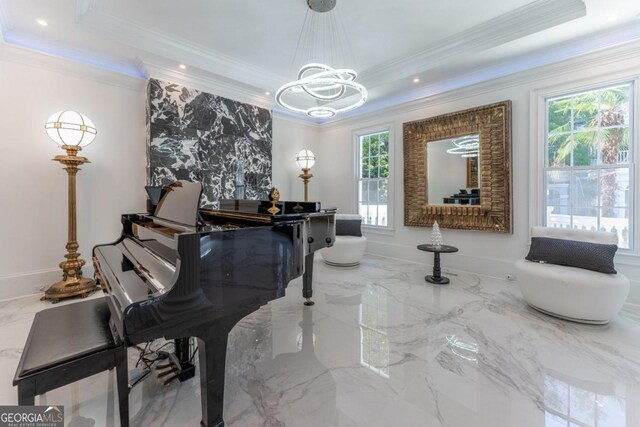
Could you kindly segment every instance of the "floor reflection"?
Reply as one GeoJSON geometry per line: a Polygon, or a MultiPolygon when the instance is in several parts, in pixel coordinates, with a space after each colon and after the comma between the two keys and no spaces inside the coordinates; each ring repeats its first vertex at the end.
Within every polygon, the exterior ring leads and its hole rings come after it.
{"type": "Polygon", "coordinates": [[[388,303],[389,291],[385,288],[375,285],[369,285],[362,296],[359,312],[360,340],[360,364],[366,367],[385,378],[389,378],[389,359],[390,361],[389,341],[387,333],[388,317],[388,303]]]}
{"type": "MultiPolygon", "coordinates": [[[[278,400],[278,405],[287,407],[287,415],[283,415],[283,425],[296,425],[301,420],[305,420],[303,425],[311,427],[330,426],[336,425],[338,416],[336,405],[336,384],[330,370],[319,361],[315,353],[315,346],[316,338],[313,319],[314,311],[312,307],[303,307],[302,312],[302,322],[298,323],[302,330],[301,334],[297,334],[295,344],[299,351],[280,353],[271,360],[257,365],[259,379],[254,385],[260,389],[255,391],[254,399],[258,396],[272,404],[274,399],[278,400]],[[299,391],[295,391],[300,386],[299,391]]],[[[262,409],[268,412],[267,405],[263,405],[262,409]]],[[[265,413],[266,417],[272,417],[270,413],[265,413]]]]}
{"type": "MultiPolygon", "coordinates": [[[[267,427],[415,427],[640,427],[640,313],[629,306],[605,328],[564,322],[528,309],[517,288],[501,281],[460,274],[448,286],[436,288],[424,285],[424,266],[368,257],[358,269],[336,269],[316,262],[314,280],[316,306],[305,308],[301,303],[302,279],[291,282],[285,295],[243,319],[230,334],[225,381],[225,425],[232,427],[262,426],[267,427]]],[[[129,395],[131,427],[198,426],[201,419],[199,378],[165,387],[154,373],[132,389],[129,395]]],[[[104,372],[42,395],[36,402],[64,405],[69,427],[115,427],[119,424],[113,372],[104,372]]],[[[0,372],[7,380],[0,388],[0,400],[5,404],[17,404],[16,389],[10,383],[35,312],[47,307],[36,297],[0,303],[0,372]]],[[[131,350],[130,367],[134,365],[139,355],[131,350]]]]}
{"type": "Polygon", "coordinates": [[[616,395],[613,384],[592,382],[576,379],[557,373],[544,375],[544,393],[545,427],[620,427],[626,425],[626,402],[624,398],[616,395]]]}
{"type": "Polygon", "coordinates": [[[478,360],[478,354],[479,350],[477,344],[472,342],[466,341],[460,338],[456,334],[446,335],[447,344],[450,350],[457,356],[468,361],[473,362],[477,364],[478,360]]]}

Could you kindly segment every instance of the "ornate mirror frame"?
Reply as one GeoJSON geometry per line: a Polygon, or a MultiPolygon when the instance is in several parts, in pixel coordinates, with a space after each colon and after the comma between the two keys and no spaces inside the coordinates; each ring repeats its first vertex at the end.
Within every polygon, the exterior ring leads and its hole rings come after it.
{"type": "Polygon", "coordinates": [[[511,100],[403,124],[404,160],[404,174],[405,226],[431,227],[436,220],[441,227],[447,228],[490,231],[504,233],[512,233],[511,191],[511,100]],[[427,166],[426,143],[461,136],[480,133],[480,205],[436,204],[427,204],[427,166]]]}

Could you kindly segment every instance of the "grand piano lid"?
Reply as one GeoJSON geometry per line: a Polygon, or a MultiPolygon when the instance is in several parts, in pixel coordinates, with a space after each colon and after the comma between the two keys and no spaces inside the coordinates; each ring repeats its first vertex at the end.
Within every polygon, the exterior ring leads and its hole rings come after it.
{"type": "Polygon", "coordinates": [[[165,191],[155,210],[154,216],[163,219],[196,227],[197,223],[199,206],[202,190],[202,184],[199,182],[191,182],[184,180],[179,180],[165,187],[165,191]]]}

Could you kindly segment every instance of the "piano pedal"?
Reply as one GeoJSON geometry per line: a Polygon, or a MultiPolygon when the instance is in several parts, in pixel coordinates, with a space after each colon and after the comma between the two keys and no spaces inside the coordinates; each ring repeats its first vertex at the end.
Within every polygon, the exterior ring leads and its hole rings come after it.
{"type": "Polygon", "coordinates": [[[171,384],[174,380],[179,379],[179,375],[177,374],[175,374],[164,381],[162,385],[165,386],[167,386],[171,384]]]}
{"type": "Polygon", "coordinates": [[[157,378],[161,379],[169,375],[172,375],[164,381],[163,385],[168,385],[172,382],[177,379],[181,382],[185,381],[195,376],[195,365],[190,362],[184,362],[180,363],[180,360],[174,354],[170,354],[167,363],[161,365],[157,365],[156,369],[158,372],[157,378]]]}
{"type": "Polygon", "coordinates": [[[166,376],[180,371],[179,370],[177,367],[171,366],[167,369],[162,370],[159,368],[157,369],[158,373],[157,377],[160,378],[162,378],[166,376]]]}
{"type": "Polygon", "coordinates": [[[306,300],[303,304],[306,306],[312,306],[316,303],[310,298],[306,298],[306,300]]]}

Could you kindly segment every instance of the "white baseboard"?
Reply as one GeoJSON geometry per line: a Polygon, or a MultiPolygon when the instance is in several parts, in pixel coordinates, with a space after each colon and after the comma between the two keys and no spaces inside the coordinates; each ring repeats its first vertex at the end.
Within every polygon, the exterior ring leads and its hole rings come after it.
{"type": "Polygon", "coordinates": [[[0,300],[4,300],[41,293],[43,288],[62,279],[60,268],[55,269],[47,269],[29,272],[21,273],[13,275],[0,276],[0,300]]]}
{"type": "MultiPolygon", "coordinates": [[[[456,271],[470,272],[476,274],[506,280],[509,274],[517,279],[513,260],[496,259],[464,255],[457,253],[441,254],[441,267],[443,271],[451,270],[456,271]]],[[[433,254],[419,250],[414,246],[368,240],[366,253],[396,259],[424,264],[426,270],[433,267],[433,254]]],[[[619,270],[630,278],[631,286],[629,295],[626,303],[640,306],[640,280],[635,280],[635,272],[631,266],[621,265],[615,265],[619,270]],[[632,273],[634,276],[629,277],[632,273]]]]}
{"type": "MultiPolygon", "coordinates": [[[[443,271],[447,269],[470,272],[484,276],[506,279],[509,274],[513,275],[515,271],[513,261],[469,256],[458,253],[452,253],[448,254],[441,254],[441,267],[443,271]]],[[[425,267],[432,268],[434,254],[418,250],[416,246],[399,244],[368,240],[366,252],[372,254],[381,256],[424,264],[425,267]]]]}
{"type": "Polygon", "coordinates": [[[640,307],[640,281],[632,280],[630,280],[630,292],[626,302],[633,305],[640,307]]]}

